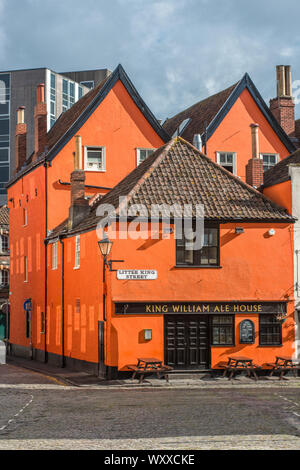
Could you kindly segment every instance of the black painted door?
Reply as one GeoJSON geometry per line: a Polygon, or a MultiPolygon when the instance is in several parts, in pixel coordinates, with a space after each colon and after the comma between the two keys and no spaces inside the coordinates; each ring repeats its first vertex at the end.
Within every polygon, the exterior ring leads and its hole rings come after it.
{"type": "Polygon", "coordinates": [[[208,315],[165,315],[165,363],[177,369],[205,369],[209,367],[209,340],[208,315]]]}

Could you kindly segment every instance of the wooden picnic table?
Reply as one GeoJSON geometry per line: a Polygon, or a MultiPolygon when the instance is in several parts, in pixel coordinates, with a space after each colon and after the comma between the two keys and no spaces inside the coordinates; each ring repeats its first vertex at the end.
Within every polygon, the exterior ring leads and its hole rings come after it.
{"type": "Polygon", "coordinates": [[[142,383],[145,375],[147,374],[151,374],[155,373],[158,378],[164,377],[168,383],[169,379],[168,372],[172,370],[172,367],[164,365],[162,360],[156,358],[150,357],[146,357],[144,358],[137,358],[137,365],[131,364],[127,365],[127,369],[128,368],[133,371],[132,379],[134,379],[137,374],[140,376],[139,383],[142,383]]]}
{"type": "Polygon", "coordinates": [[[224,378],[226,375],[228,371],[229,373],[229,381],[237,371],[241,371],[245,370],[247,372],[247,376],[251,378],[251,373],[254,377],[255,381],[257,381],[258,376],[257,378],[256,370],[260,368],[260,367],[254,364],[253,363],[253,359],[247,357],[241,356],[230,356],[229,355],[227,364],[225,366],[223,376],[224,378]]]}
{"type": "Polygon", "coordinates": [[[271,377],[274,373],[278,371],[279,373],[279,380],[281,380],[282,379],[285,372],[292,371],[295,377],[297,377],[297,370],[299,370],[299,362],[294,360],[290,357],[284,356],[276,356],[276,359],[274,363],[267,363],[268,366],[271,366],[271,371],[269,375],[271,377]]]}

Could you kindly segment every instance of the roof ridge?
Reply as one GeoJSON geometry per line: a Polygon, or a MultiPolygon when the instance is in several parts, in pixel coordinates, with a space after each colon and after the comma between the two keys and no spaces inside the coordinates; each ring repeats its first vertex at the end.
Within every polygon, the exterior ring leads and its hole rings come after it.
{"type": "Polygon", "coordinates": [[[178,139],[180,140],[186,144],[201,155],[203,159],[203,157],[210,163],[214,166],[218,168],[222,172],[223,172],[228,176],[236,181],[236,182],[250,190],[257,195],[274,205],[274,207],[279,207],[277,208],[283,209],[287,212],[288,212],[285,208],[279,205],[252,186],[247,183],[239,178],[239,177],[235,175],[211,159],[206,155],[200,151],[189,142],[179,136],[178,139]]]}

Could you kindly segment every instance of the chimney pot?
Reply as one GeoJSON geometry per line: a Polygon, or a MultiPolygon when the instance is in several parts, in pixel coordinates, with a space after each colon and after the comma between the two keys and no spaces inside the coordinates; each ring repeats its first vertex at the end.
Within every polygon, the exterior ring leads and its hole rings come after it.
{"type": "Polygon", "coordinates": [[[292,95],[292,89],[291,66],[278,65],[276,67],[277,89],[277,97],[270,100],[270,109],[273,115],[283,129],[289,137],[293,137],[295,133],[295,114],[294,110],[295,106],[292,95]]]}
{"type": "Polygon", "coordinates": [[[37,91],[36,102],[39,103],[44,103],[45,101],[45,85],[44,83],[40,83],[37,87],[37,91]]]}
{"type": "Polygon", "coordinates": [[[44,152],[46,146],[47,124],[47,106],[45,102],[44,84],[39,84],[37,87],[37,92],[36,96],[37,100],[35,107],[34,118],[34,123],[35,145],[35,151],[33,161],[44,152]]]}
{"type": "Polygon", "coordinates": [[[256,188],[263,184],[263,162],[259,155],[259,146],[258,133],[259,125],[256,123],[252,123],[250,126],[251,130],[252,148],[252,158],[248,162],[246,166],[246,182],[250,185],[256,188]]]}
{"type": "Polygon", "coordinates": [[[27,154],[27,125],[25,124],[24,113],[26,107],[22,106],[17,109],[17,123],[15,133],[16,145],[15,143],[16,151],[16,170],[15,168],[16,173],[22,168],[26,160],[27,154]]]}

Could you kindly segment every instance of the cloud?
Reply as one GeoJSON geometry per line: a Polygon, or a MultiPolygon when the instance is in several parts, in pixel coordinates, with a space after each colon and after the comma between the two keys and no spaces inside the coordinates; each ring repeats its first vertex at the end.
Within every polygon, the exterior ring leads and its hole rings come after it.
{"type": "Polygon", "coordinates": [[[5,60],[6,54],[6,41],[5,24],[3,20],[4,20],[4,12],[6,0],[0,0],[0,60],[3,61],[5,60]]]}
{"type": "Polygon", "coordinates": [[[282,15],[282,2],[278,0],[253,0],[247,3],[236,0],[144,0],[84,0],[21,0],[0,0],[0,55],[2,69],[41,67],[45,66],[60,71],[107,67],[113,69],[121,63],[146,102],[157,117],[163,119],[174,114],[211,94],[219,91],[240,80],[247,71],[266,100],[276,95],[275,66],[285,62],[292,67],[293,80],[300,79],[300,34],[298,30],[298,20],[300,9],[298,0],[285,0],[284,10],[294,14],[282,15]]]}

